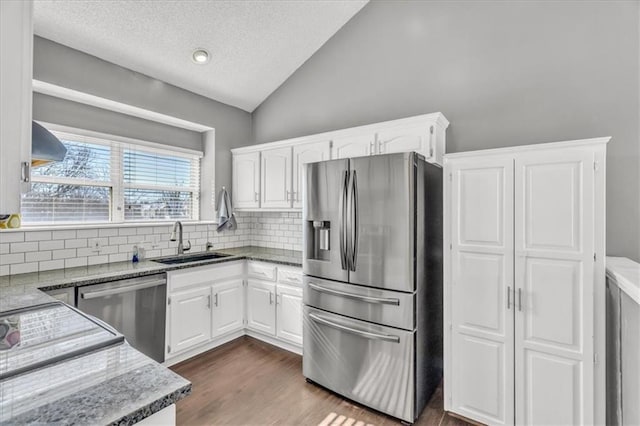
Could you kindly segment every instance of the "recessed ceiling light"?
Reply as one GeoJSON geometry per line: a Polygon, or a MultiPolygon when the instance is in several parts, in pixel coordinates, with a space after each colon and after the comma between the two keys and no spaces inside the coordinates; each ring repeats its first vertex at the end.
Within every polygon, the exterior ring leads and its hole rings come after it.
{"type": "Polygon", "coordinates": [[[199,48],[194,50],[192,54],[192,59],[194,63],[199,64],[205,64],[210,61],[209,60],[209,54],[206,49],[201,48],[199,48]]]}

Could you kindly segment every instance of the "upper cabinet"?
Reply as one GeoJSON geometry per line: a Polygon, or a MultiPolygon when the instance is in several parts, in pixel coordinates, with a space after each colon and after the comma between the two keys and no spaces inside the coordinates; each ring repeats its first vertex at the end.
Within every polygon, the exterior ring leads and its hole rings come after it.
{"type": "Polygon", "coordinates": [[[238,154],[234,154],[232,163],[233,171],[233,182],[232,195],[233,203],[236,208],[258,208],[260,205],[259,201],[260,181],[260,152],[251,152],[238,154]]]}
{"type": "Polygon", "coordinates": [[[339,159],[357,157],[366,156],[374,154],[374,150],[375,134],[370,133],[345,136],[338,136],[332,139],[332,159],[339,159]]]}
{"type": "Polygon", "coordinates": [[[293,208],[302,208],[302,198],[303,184],[304,164],[308,163],[329,160],[331,157],[331,142],[328,140],[323,141],[298,145],[293,146],[293,208]]]}
{"type": "Polygon", "coordinates": [[[242,210],[298,210],[302,208],[302,181],[304,173],[304,164],[319,161],[383,154],[414,151],[424,156],[427,161],[441,165],[445,149],[445,135],[449,123],[442,113],[434,113],[319,134],[288,140],[233,149],[233,198],[235,208],[242,210]]]}
{"type": "Polygon", "coordinates": [[[29,190],[29,168],[31,161],[32,73],[33,49],[33,1],[0,1],[0,90],[0,109],[2,113],[2,124],[0,128],[0,213],[19,213],[21,193],[29,190]]]}
{"type": "Polygon", "coordinates": [[[261,151],[261,178],[260,185],[261,189],[260,206],[263,208],[291,208],[292,196],[292,147],[281,148],[269,149],[261,151]]]}

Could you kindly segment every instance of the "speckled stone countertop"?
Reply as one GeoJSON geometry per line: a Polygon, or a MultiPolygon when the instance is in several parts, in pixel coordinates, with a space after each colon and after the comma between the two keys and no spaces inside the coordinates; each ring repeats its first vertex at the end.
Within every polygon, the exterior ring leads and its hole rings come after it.
{"type": "Polygon", "coordinates": [[[126,342],[116,346],[107,348],[0,381],[0,424],[62,424],[67,425],[108,424],[131,425],[169,406],[191,393],[191,383],[132,348],[126,342]]]}
{"type": "MultiPolygon", "coordinates": [[[[0,381],[0,424],[133,424],[173,404],[191,392],[191,383],[124,343],[120,345],[91,353],[24,374],[0,381]]],[[[148,260],[136,263],[122,262],[0,277],[0,312],[48,303],[54,299],[39,290],[45,290],[95,284],[116,279],[123,279],[197,266],[247,259],[301,267],[301,252],[255,247],[242,247],[216,251],[230,256],[221,258],[175,265],[166,265],[148,260]]]]}
{"type": "Polygon", "coordinates": [[[50,298],[37,289],[48,290],[100,283],[116,279],[124,279],[198,266],[246,259],[262,261],[300,267],[302,263],[302,255],[300,251],[295,251],[248,246],[244,247],[220,250],[214,252],[230,255],[226,257],[182,264],[166,265],[149,260],[144,260],[137,263],[127,262],[121,262],[30,273],[0,277],[0,312],[47,302],[50,298]]]}

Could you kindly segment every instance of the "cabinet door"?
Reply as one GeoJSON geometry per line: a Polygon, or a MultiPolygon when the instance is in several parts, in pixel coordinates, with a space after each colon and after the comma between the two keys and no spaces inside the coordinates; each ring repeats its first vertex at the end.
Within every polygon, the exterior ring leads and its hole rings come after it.
{"type": "Polygon", "coordinates": [[[30,185],[22,180],[22,163],[31,164],[32,94],[33,26],[33,1],[0,1],[0,77],[0,109],[2,113],[0,129],[0,213],[20,213],[21,193],[30,191],[30,185]]]}
{"type": "Polygon", "coordinates": [[[287,208],[291,207],[292,199],[292,147],[281,148],[265,150],[261,152],[262,163],[261,184],[261,208],[287,208]]]}
{"type": "Polygon", "coordinates": [[[580,149],[561,151],[526,153],[517,155],[515,165],[515,279],[518,307],[515,318],[515,331],[516,423],[524,425],[551,424],[576,425],[594,423],[594,326],[594,180],[593,151],[580,149]]]}
{"type": "Polygon", "coordinates": [[[376,153],[381,154],[416,151],[427,158],[428,162],[435,157],[435,150],[434,125],[423,124],[419,126],[391,128],[378,131],[376,137],[376,153]]]}
{"type": "Polygon", "coordinates": [[[194,347],[211,339],[211,287],[206,287],[172,294],[169,306],[169,319],[170,323],[169,330],[170,334],[169,343],[170,349],[168,352],[172,354],[194,347]]]}
{"type": "Polygon", "coordinates": [[[451,258],[447,293],[452,298],[446,302],[450,313],[448,369],[450,376],[445,383],[452,411],[485,424],[514,424],[513,333],[514,315],[513,292],[513,158],[477,158],[450,162],[451,181],[449,185],[451,224],[451,258]]]}
{"type": "Polygon", "coordinates": [[[331,158],[334,159],[339,159],[372,155],[374,151],[375,134],[366,134],[364,135],[357,135],[353,136],[336,138],[332,140],[333,144],[331,158]]]}
{"type": "Polygon", "coordinates": [[[330,141],[318,142],[293,146],[293,208],[302,208],[302,193],[303,189],[302,182],[304,172],[303,167],[306,163],[322,161],[330,159],[330,141]]]}
{"type": "Polygon", "coordinates": [[[302,327],[303,323],[302,314],[302,289],[294,287],[278,284],[277,289],[277,337],[298,345],[302,345],[302,327]]]}
{"type": "Polygon", "coordinates": [[[212,288],[213,305],[212,318],[212,333],[213,337],[219,336],[229,332],[235,331],[243,328],[244,307],[243,298],[243,283],[242,279],[236,279],[234,280],[214,285],[212,288]]]}
{"type": "Polygon", "coordinates": [[[275,284],[261,281],[248,280],[247,291],[247,327],[266,334],[275,335],[276,331],[275,327],[276,321],[275,298],[275,284]]]}
{"type": "Polygon", "coordinates": [[[259,202],[260,172],[260,152],[250,152],[252,153],[233,154],[233,195],[233,203],[235,208],[257,208],[260,206],[259,202]]]}

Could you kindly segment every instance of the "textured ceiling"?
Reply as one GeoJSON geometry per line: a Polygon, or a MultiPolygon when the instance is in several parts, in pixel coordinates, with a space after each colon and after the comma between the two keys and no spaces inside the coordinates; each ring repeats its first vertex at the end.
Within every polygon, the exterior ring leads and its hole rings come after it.
{"type": "Polygon", "coordinates": [[[359,0],[326,1],[322,0],[257,1],[145,0],[36,0],[34,8],[36,34],[114,63],[219,101],[251,112],[368,2],[359,0]],[[211,60],[207,65],[195,65],[191,59],[192,50],[201,46],[210,52],[211,60]]]}

